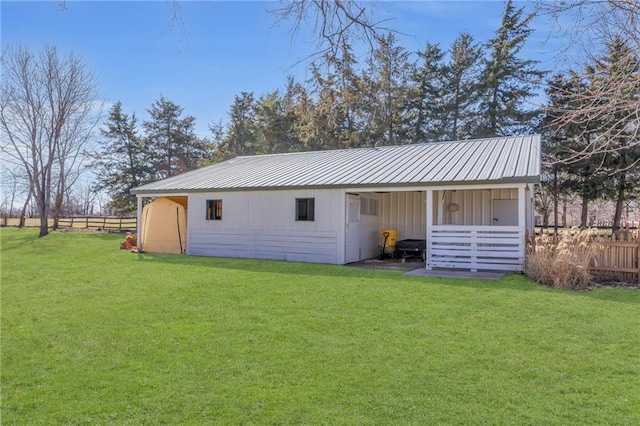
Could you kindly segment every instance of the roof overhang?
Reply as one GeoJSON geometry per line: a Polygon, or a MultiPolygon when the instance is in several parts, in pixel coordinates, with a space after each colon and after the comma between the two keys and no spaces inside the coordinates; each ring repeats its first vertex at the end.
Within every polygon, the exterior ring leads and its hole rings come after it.
{"type": "Polygon", "coordinates": [[[244,187],[202,188],[191,189],[178,193],[174,190],[164,190],[160,189],[152,190],[131,190],[132,194],[140,196],[185,196],[189,194],[200,193],[267,191],[323,189],[323,190],[338,189],[347,189],[351,191],[359,190],[373,190],[378,189],[387,190],[415,190],[422,189],[424,190],[442,187],[471,188],[485,188],[515,186],[522,184],[536,184],[540,182],[540,176],[527,176],[529,177],[505,178],[498,180],[479,180],[454,182],[450,181],[442,182],[417,183],[413,182],[389,184],[346,184],[338,185],[294,186],[244,187]]]}

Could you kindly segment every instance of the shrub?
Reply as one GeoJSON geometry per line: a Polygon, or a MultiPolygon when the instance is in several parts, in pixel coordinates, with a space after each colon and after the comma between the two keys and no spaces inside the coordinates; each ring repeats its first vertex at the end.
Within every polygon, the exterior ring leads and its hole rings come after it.
{"type": "Polygon", "coordinates": [[[586,289],[591,285],[593,280],[589,270],[591,265],[595,260],[595,249],[593,239],[594,231],[588,230],[575,232],[564,230],[558,234],[557,244],[553,236],[545,235],[538,237],[528,246],[525,273],[533,279],[551,287],[573,289],[586,289]]]}

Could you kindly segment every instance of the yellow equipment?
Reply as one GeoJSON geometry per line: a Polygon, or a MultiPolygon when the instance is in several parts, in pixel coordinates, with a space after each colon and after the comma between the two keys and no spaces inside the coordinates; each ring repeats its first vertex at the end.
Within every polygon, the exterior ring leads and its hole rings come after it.
{"type": "Polygon", "coordinates": [[[382,240],[383,238],[382,251],[383,254],[389,254],[393,255],[396,249],[398,233],[397,229],[383,229],[381,232],[382,240]]]}

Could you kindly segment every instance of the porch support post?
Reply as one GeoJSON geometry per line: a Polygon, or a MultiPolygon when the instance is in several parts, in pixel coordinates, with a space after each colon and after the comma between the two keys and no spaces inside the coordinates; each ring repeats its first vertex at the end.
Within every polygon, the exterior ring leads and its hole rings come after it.
{"type": "Polygon", "coordinates": [[[520,186],[518,189],[518,225],[520,229],[523,234],[526,228],[526,195],[524,186],[520,186]]]}
{"type": "Polygon", "coordinates": [[[526,219],[526,196],[525,185],[523,185],[518,188],[518,224],[520,236],[519,256],[520,260],[520,265],[522,269],[524,269],[525,253],[525,241],[526,219]]]}
{"type": "Polygon", "coordinates": [[[528,222],[526,230],[530,235],[534,233],[535,223],[535,211],[534,204],[535,188],[533,184],[527,184],[528,191],[527,204],[527,218],[528,222]]]}
{"type": "Polygon", "coordinates": [[[433,190],[426,190],[426,263],[426,270],[431,270],[432,268],[430,264],[431,257],[432,237],[433,215],[433,190]]]}
{"type": "Polygon", "coordinates": [[[142,224],[141,219],[142,221],[143,198],[141,195],[137,195],[137,221],[136,228],[137,238],[137,242],[138,252],[142,252],[143,249],[142,244],[142,224]]]}
{"type": "Polygon", "coordinates": [[[437,195],[437,220],[436,224],[441,225],[443,224],[443,208],[444,198],[446,194],[446,190],[444,191],[441,190],[434,193],[437,195]]]}

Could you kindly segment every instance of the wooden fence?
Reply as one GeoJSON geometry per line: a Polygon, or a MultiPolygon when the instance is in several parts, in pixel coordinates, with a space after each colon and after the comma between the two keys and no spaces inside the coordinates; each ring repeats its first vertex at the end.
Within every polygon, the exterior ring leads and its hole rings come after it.
{"type": "Polygon", "coordinates": [[[611,278],[629,282],[636,282],[640,283],[640,238],[637,232],[630,232],[623,230],[616,235],[609,237],[600,236],[595,238],[596,249],[596,255],[592,269],[595,274],[604,278],[611,278]]]}
{"type": "Polygon", "coordinates": [[[62,218],[59,219],[59,227],[62,228],[87,229],[91,228],[95,229],[112,230],[120,232],[127,231],[135,232],[137,228],[137,219],[134,217],[120,218],[122,217],[96,217],[76,216],[78,217],[62,218]]]}
{"type": "MultiPolygon", "coordinates": [[[[614,280],[626,282],[632,282],[640,284],[640,231],[636,229],[623,228],[611,235],[594,233],[589,236],[589,243],[592,244],[594,254],[590,266],[590,272],[599,280],[614,280]]],[[[527,253],[534,251],[536,246],[542,244],[556,244],[550,234],[545,236],[541,235],[526,237],[527,245],[527,253]]],[[[588,230],[583,232],[592,232],[588,230]]]]}

